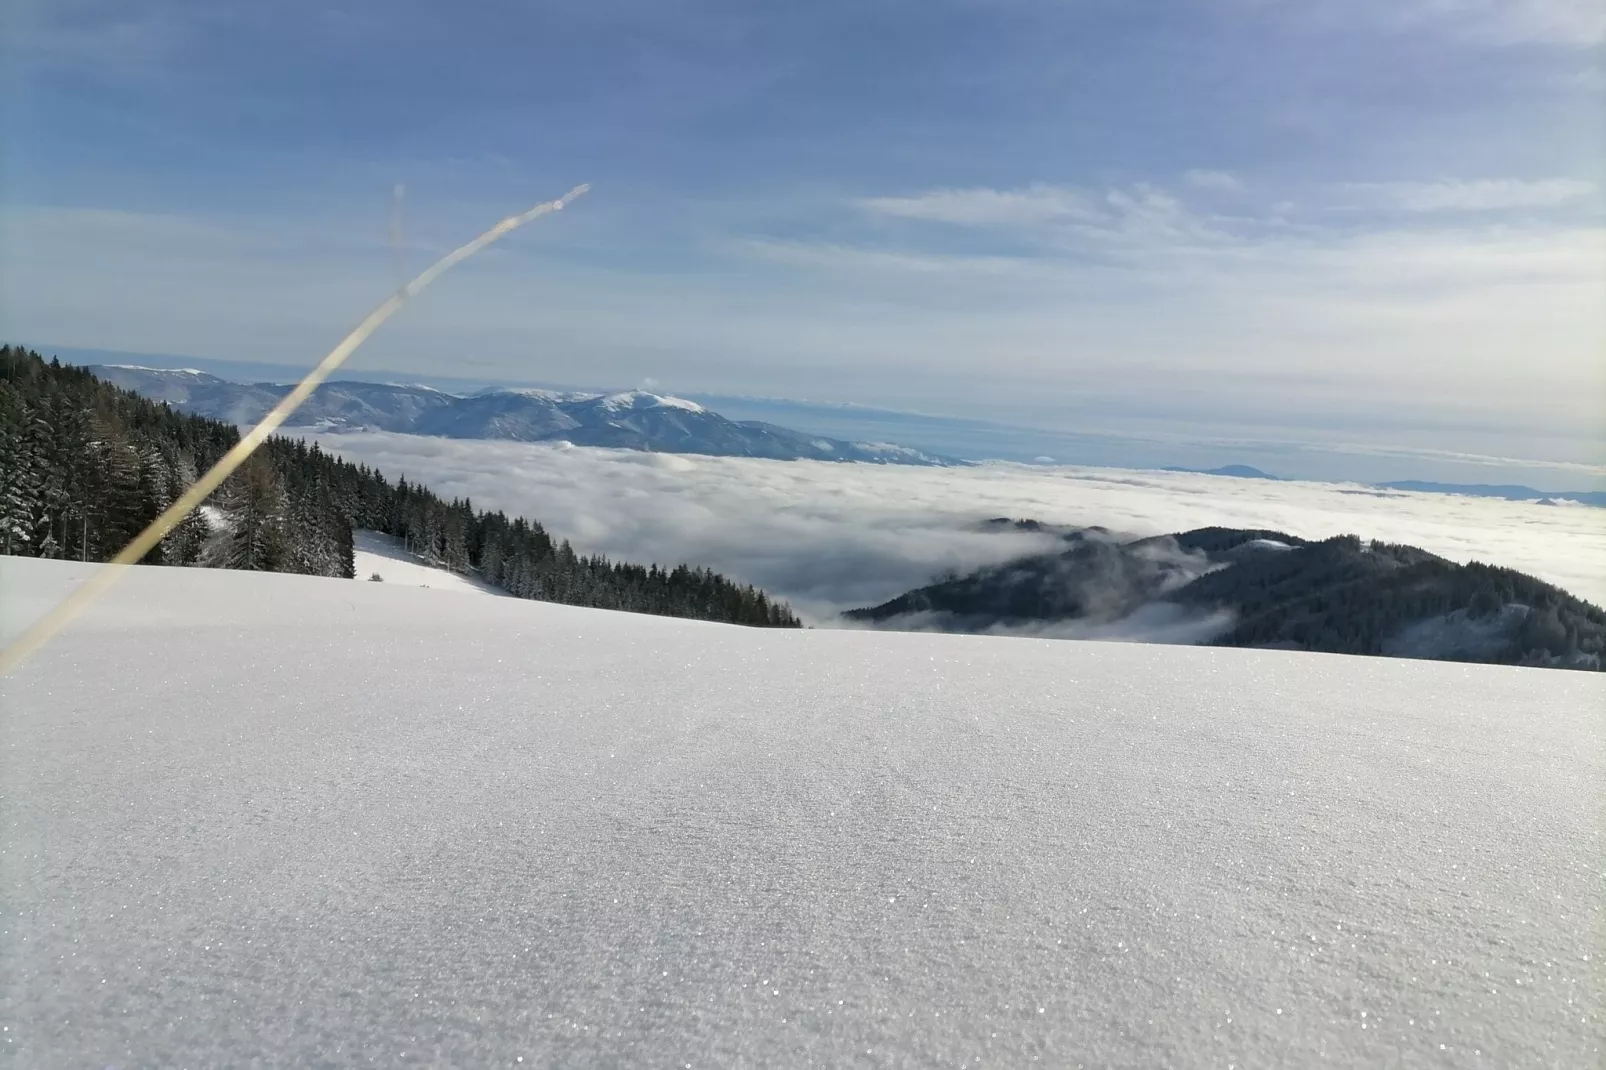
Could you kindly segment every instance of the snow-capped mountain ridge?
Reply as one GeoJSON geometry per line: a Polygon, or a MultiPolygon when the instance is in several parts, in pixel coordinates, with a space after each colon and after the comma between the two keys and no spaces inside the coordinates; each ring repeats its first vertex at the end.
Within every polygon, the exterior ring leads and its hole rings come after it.
{"type": "Polygon", "coordinates": [[[217,379],[217,377],[203,371],[191,368],[180,368],[160,369],[134,364],[115,364],[104,367],[125,371],[144,372],[153,372],[174,375],[217,379]]]}
{"type": "Polygon", "coordinates": [[[563,391],[534,387],[489,387],[467,395],[459,395],[465,397],[475,397],[509,395],[543,399],[555,402],[586,401],[604,396],[595,392],[573,391],[563,391]]]}
{"type": "Polygon", "coordinates": [[[700,413],[708,411],[702,406],[688,400],[636,390],[607,395],[601,399],[600,407],[612,411],[632,410],[654,408],[671,408],[700,413]]]}
{"type": "MultiPolygon", "coordinates": [[[[791,460],[804,459],[929,466],[957,465],[962,462],[893,444],[853,442],[806,434],[759,421],[734,421],[686,399],[639,390],[610,393],[565,392],[535,388],[493,388],[462,396],[419,385],[337,381],[323,384],[289,420],[286,427],[338,432],[387,431],[463,439],[500,439],[522,441],[567,441],[575,445],[676,453],[791,460]]],[[[188,412],[239,423],[252,422],[268,411],[290,388],[280,384],[238,384],[207,373],[108,365],[89,369],[108,382],[188,412]]]]}

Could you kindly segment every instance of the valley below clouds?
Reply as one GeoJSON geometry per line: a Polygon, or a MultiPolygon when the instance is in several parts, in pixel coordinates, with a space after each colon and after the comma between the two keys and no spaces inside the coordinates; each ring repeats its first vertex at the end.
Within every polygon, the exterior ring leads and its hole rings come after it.
{"type": "Polygon", "coordinates": [[[1029,518],[1054,525],[1096,526],[1139,537],[1212,525],[1274,529],[1312,540],[1343,533],[1414,545],[1458,562],[1477,560],[1526,572],[1599,605],[1606,601],[1606,509],[1376,490],[1352,485],[1248,480],[1194,474],[995,463],[952,469],[676,455],[519,442],[454,440],[386,433],[310,435],[326,449],[379,468],[388,478],[422,482],[445,498],[468,496],[476,507],[532,517],[580,550],[622,560],[706,566],[785,598],[811,623],[831,624],[842,610],[883,602],[948,570],[964,571],[1055,549],[1060,542],[1049,534],[984,528],[990,517],[1029,518]]]}

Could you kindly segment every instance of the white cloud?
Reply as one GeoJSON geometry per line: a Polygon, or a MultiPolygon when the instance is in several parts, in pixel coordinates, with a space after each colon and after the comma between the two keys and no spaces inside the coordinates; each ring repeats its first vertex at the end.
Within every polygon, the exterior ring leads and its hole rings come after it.
{"type": "MultiPolygon", "coordinates": [[[[390,479],[405,474],[447,497],[468,496],[481,508],[498,508],[537,519],[582,549],[628,560],[701,563],[782,595],[819,620],[845,608],[878,603],[923,583],[945,568],[965,570],[1052,548],[1048,536],[978,531],[977,523],[997,515],[1149,535],[1215,524],[1274,529],[1310,539],[1345,533],[1416,545],[1456,560],[1477,559],[1526,571],[1597,603],[1606,603],[1605,510],[1552,508],[1506,501],[1381,492],[1353,486],[1242,480],[1184,474],[997,464],[965,469],[929,469],[683,456],[383,434],[318,436],[326,448],[379,467],[390,479]]],[[[1133,623],[1189,627],[1197,621],[1147,621],[1133,623]]]]}
{"type": "Polygon", "coordinates": [[[1445,27],[1472,40],[1505,45],[1540,44],[1580,47],[1595,45],[1606,39],[1606,7],[1597,0],[1410,0],[1404,3],[1388,0],[1396,8],[1395,17],[1405,23],[1429,24],[1445,27]]]}
{"type": "MultiPolygon", "coordinates": [[[[1075,218],[1044,209],[1033,214],[982,210],[987,205],[1048,204],[1029,191],[967,191],[965,212],[952,211],[952,190],[896,199],[902,211],[989,230],[1004,244],[980,253],[956,247],[943,233],[867,233],[857,241],[751,240],[739,250],[809,272],[809,282],[840,291],[858,312],[878,300],[928,370],[944,363],[943,353],[967,350],[997,366],[1080,374],[1110,385],[1136,374],[1213,372],[1198,388],[1211,391],[1226,373],[1292,386],[1298,377],[1316,375],[1348,392],[1379,390],[1503,422],[1518,414],[1533,427],[1598,428],[1598,389],[1606,389],[1599,351],[1606,338],[1606,230],[1578,220],[1420,220],[1334,224],[1332,218],[1201,214],[1164,189],[1142,184],[1079,194],[1075,218]]],[[[1585,183],[1377,183],[1369,194],[1423,209],[1562,199],[1590,189],[1585,183]]],[[[1475,435],[1431,445],[1464,452],[1497,452],[1475,435]]],[[[883,340],[877,351],[890,356],[900,343],[883,340]]],[[[1593,446],[1575,454],[1581,462],[1599,455],[1593,446]]]]}
{"type": "MultiPolygon", "coordinates": [[[[1177,197],[1152,183],[1139,183],[1098,190],[1061,186],[1035,185],[1017,189],[939,189],[913,195],[862,199],[853,203],[872,214],[1009,232],[1025,232],[1049,243],[1104,241],[1161,235],[1173,238],[1214,238],[1206,220],[1189,212],[1177,197]]],[[[1231,176],[1218,172],[1199,172],[1210,182],[1234,181],[1231,176]]]]}
{"type": "MultiPolygon", "coordinates": [[[[1471,225],[1459,229],[1394,224],[1336,227],[1315,220],[1289,221],[1290,204],[1259,216],[1206,214],[1191,209],[1169,191],[1144,183],[1083,195],[1078,216],[1034,216],[1030,245],[1015,252],[957,252],[942,244],[750,239],[731,247],[833,271],[852,270],[1000,278],[1085,287],[1092,280],[1208,288],[1213,294],[1236,290],[1240,296],[1287,290],[1299,279],[1307,300],[1343,298],[1334,287],[1372,289],[1380,299],[1393,300],[1402,286],[1464,287],[1542,282],[1590,287],[1606,284],[1606,242],[1600,226],[1538,222],[1525,225],[1471,225]]],[[[1469,213],[1557,205],[1592,195],[1594,184],[1571,179],[1361,183],[1345,188],[1359,203],[1411,213],[1469,213]]],[[[946,214],[948,191],[897,199],[916,218],[917,206],[930,206],[933,214],[919,217],[1013,230],[1023,215],[978,210],[946,214]]],[[[990,192],[1003,202],[1023,191],[966,191],[978,207],[990,192]]]]}
{"type": "Polygon", "coordinates": [[[1606,8],[1596,0],[1234,0],[1234,6],[1281,10],[1321,30],[1358,25],[1387,32],[1430,33],[1465,44],[1502,47],[1540,45],[1567,48],[1587,48],[1606,40],[1606,8]]]}
{"type": "Polygon", "coordinates": [[[1606,466],[1576,462],[1556,461],[1537,462],[1531,459],[1434,449],[1391,447],[1360,443],[1325,442],[1319,447],[1322,451],[1366,456],[1449,461],[1474,466],[1499,469],[1526,468],[1543,468],[1553,471],[1563,478],[1567,475],[1596,479],[1606,474],[1606,466]]]}
{"type": "Polygon", "coordinates": [[[1486,212],[1526,208],[1555,207],[1589,198],[1598,190],[1594,183],[1570,178],[1553,178],[1541,180],[1493,179],[1422,182],[1396,182],[1352,184],[1345,189],[1362,206],[1426,213],[1437,212],[1486,212]]]}
{"type": "Polygon", "coordinates": [[[1029,226],[1037,224],[1096,219],[1101,214],[1096,197],[1087,191],[1069,187],[1036,184],[1021,189],[1005,190],[982,188],[933,190],[915,195],[866,198],[856,201],[857,206],[873,214],[973,226],[1029,226]]]}
{"type": "MultiPolygon", "coordinates": [[[[640,272],[542,251],[571,219],[452,274],[357,354],[353,367],[616,386],[675,371],[675,389],[860,400],[1065,429],[1126,427],[1288,440],[1313,428],[1302,414],[1364,416],[1377,445],[1597,463],[1606,317],[1606,233],[1598,226],[1433,219],[1330,227],[1198,214],[1162,188],[1129,186],[1085,196],[1103,216],[1012,230],[987,254],[957,249],[938,228],[918,228],[898,245],[874,227],[831,243],[758,237],[724,244],[710,257],[718,272],[640,272]],[[1092,394],[1120,402],[1089,412],[1092,394]],[[1531,436],[1501,440],[1500,427],[1531,436]]],[[[228,219],[14,206],[0,212],[0,254],[13,335],[35,344],[269,360],[313,358],[394,284],[393,260],[378,219],[232,229],[228,219]]]]}
{"type": "Polygon", "coordinates": [[[1205,169],[1189,169],[1184,176],[1188,183],[1199,188],[1219,192],[1238,192],[1244,190],[1244,184],[1234,175],[1226,171],[1205,169]]]}
{"type": "Polygon", "coordinates": [[[1058,268],[1053,262],[1037,258],[1014,256],[950,254],[898,250],[829,242],[783,240],[762,238],[746,238],[730,244],[731,251],[753,254],[774,261],[830,271],[846,270],[888,272],[901,274],[1024,277],[1039,277],[1058,268]]]}
{"type": "Polygon", "coordinates": [[[205,9],[166,4],[128,4],[107,0],[50,0],[40,3],[13,5],[18,15],[8,20],[8,29],[16,34],[19,46],[14,54],[31,67],[43,67],[112,80],[163,78],[173,74],[175,56],[196,45],[205,9]]]}

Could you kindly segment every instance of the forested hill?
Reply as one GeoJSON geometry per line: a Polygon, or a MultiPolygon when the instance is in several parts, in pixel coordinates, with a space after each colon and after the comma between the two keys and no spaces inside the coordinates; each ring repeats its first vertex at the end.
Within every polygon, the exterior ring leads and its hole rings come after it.
{"type": "MultiPolygon", "coordinates": [[[[426,488],[326,454],[316,444],[276,437],[269,440],[213,496],[207,516],[192,514],[146,557],[146,563],[263,570],[340,577],[353,576],[352,530],[374,530],[402,538],[413,551],[455,572],[473,573],[516,596],[575,605],[770,627],[797,627],[799,622],[786,605],[706,569],[646,567],[577,554],[567,542],[555,542],[536,521],[475,510],[468,500],[444,501],[426,488]]],[[[18,347],[0,346],[0,554],[103,561],[110,558],[239,440],[234,426],[210,418],[183,414],[103,382],[88,372],[18,347]]]]}
{"type": "Polygon", "coordinates": [[[1082,625],[1084,634],[1138,638],[1168,634],[1172,641],[1600,670],[1606,662],[1606,611],[1526,574],[1475,562],[1462,565],[1416,548],[1340,536],[1315,542],[1274,531],[1213,528],[1132,540],[1094,528],[1064,533],[1065,549],[938,581],[877,606],[849,612],[847,618],[889,627],[967,632],[1027,630],[1034,634],[1055,634],[1043,625],[1082,625]]]}

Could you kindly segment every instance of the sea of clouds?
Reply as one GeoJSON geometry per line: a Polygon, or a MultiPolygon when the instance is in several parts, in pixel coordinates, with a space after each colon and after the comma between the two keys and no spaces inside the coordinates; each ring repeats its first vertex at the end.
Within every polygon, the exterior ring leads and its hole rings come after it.
{"type": "Polygon", "coordinates": [[[429,486],[445,498],[469,496],[476,508],[526,515],[582,550],[630,561],[704,565],[788,599],[811,621],[824,624],[844,609],[881,603],[950,569],[962,571],[1056,548],[1053,535],[985,530],[987,518],[1010,517],[1147,535],[1213,525],[1274,529],[1310,539],[1345,533],[1421,547],[1457,561],[1478,560],[1527,572],[1600,605],[1606,596],[1606,509],[1374,490],[1354,485],[1236,479],[1196,474],[992,463],[959,469],[774,461],[578,448],[562,444],[442,439],[391,433],[316,434],[324,448],[429,486]]]}

